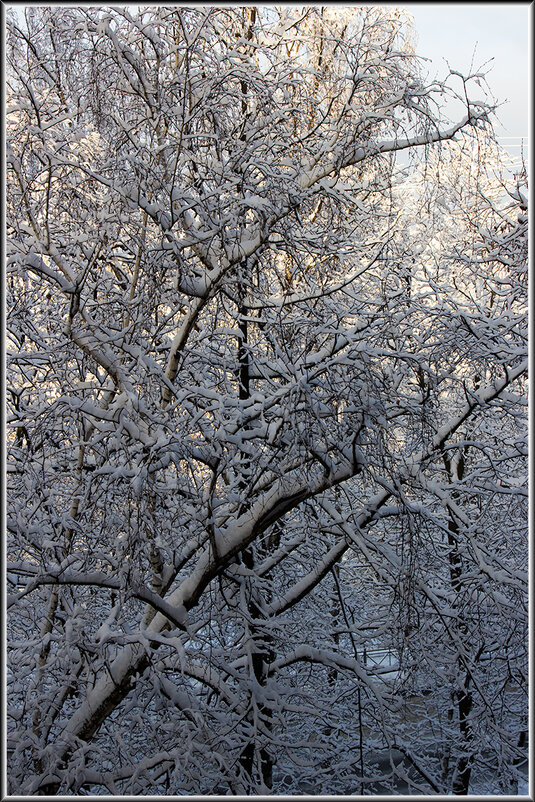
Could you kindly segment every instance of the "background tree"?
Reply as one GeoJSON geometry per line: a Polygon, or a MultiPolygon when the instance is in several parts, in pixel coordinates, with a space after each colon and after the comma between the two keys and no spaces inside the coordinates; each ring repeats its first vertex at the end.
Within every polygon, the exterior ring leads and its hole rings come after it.
{"type": "Polygon", "coordinates": [[[327,9],[184,8],[26,8],[23,21],[8,21],[9,534],[11,793],[255,793],[284,792],[353,793],[397,781],[396,748],[410,764],[409,787],[466,793],[471,769],[498,751],[503,782],[514,782],[524,707],[524,493],[525,219],[514,220],[490,177],[449,186],[452,165],[465,180],[475,161],[433,147],[463,134],[463,144],[489,142],[488,106],[466,100],[466,117],[447,127],[432,110],[451,84],[424,84],[398,11],[355,7],[333,17],[327,9]],[[401,691],[419,692],[432,688],[434,705],[424,713],[442,733],[432,754],[419,720],[409,722],[401,691]],[[422,149],[428,178],[419,199],[395,164],[396,152],[422,149]],[[402,668],[394,684],[365,656],[374,646],[398,653],[402,668]],[[436,231],[437,196],[464,223],[436,231]],[[417,237],[406,225],[415,205],[428,199],[417,237]],[[372,765],[384,748],[392,764],[385,774],[372,765]],[[503,517],[514,513],[517,526],[511,538],[503,517]]]}

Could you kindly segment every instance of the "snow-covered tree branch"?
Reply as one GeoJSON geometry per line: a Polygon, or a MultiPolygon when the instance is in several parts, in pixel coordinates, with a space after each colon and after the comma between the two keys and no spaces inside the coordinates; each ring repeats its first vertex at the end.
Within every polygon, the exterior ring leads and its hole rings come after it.
{"type": "Polygon", "coordinates": [[[504,793],[515,788],[527,732],[526,595],[527,180],[524,173],[509,182],[492,131],[493,104],[470,98],[471,79],[453,72],[442,81],[426,83],[410,43],[410,22],[394,7],[29,7],[7,19],[7,227],[9,775],[10,794],[356,794],[383,788],[465,794],[489,760],[499,765],[504,793]],[[463,100],[466,113],[455,123],[443,118],[440,104],[452,94],[463,100]]]}

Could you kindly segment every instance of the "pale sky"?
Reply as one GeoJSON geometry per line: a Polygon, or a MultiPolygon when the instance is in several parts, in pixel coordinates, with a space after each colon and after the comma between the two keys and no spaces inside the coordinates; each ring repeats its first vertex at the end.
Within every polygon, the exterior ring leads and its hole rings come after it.
{"type": "Polygon", "coordinates": [[[496,133],[500,136],[500,143],[516,156],[520,153],[521,136],[526,149],[530,131],[531,77],[532,68],[530,46],[532,8],[530,3],[406,3],[406,7],[413,17],[418,36],[415,49],[418,54],[433,59],[428,66],[430,77],[444,78],[448,71],[447,60],[450,66],[466,74],[472,65],[476,71],[488,62],[483,71],[488,71],[487,81],[496,100],[503,104],[498,111],[498,120],[495,124],[496,133]]]}

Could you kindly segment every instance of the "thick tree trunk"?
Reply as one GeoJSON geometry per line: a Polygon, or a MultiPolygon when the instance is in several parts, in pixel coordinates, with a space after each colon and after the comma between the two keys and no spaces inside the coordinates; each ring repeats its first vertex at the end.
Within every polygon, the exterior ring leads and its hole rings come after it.
{"type": "Polygon", "coordinates": [[[452,792],[456,795],[468,795],[469,789],[473,758],[471,746],[472,744],[473,734],[470,722],[470,715],[473,705],[473,697],[470,691],[468,689],[458,693],[458,700],[459,728],[463,738],[463,744],[466,751],[458,759],[455,770],[452,783],[452,792]]]}
{"type": "MultiPolygon", "coordinates": [[[[271,790],[272,786],[273,760],[267,749],[262,744],[263,738],[262,734],[257,735],[255,717],[262,722],[262,727],[269,733],[272,728],[272,720],[273,710],[266,704],[258,704],[252,698],[249,719],[254,735],[245,746],[240,757],[240,763],[246,774],[250,778],[248,794],[255,794],[259,791],[258,784],[255,780],[255,772],[262,785],[262,792],[271,790]]],[[[263,688],[266,684],[268,667],[275,658],[275,654],[271,647],[272,638],[266,635],[262,628],[249,625],[249,634],[253,645],[254,651],[251,657],[251,664],[254,681],[263,688]]],[[[258,619],[263,615],[256,599],[257,595],[253,586],[248,603],[248,611],[252,619],[258,619]]],[[[255,561],[253,548],[249,548],[242,555],[243,563],[249,570],[253,570],[255,561]]]]}
{"type": "MultiPolygon", "coordinates": [[[[458,759],[455,768],[452,781],[452,792],[456,795],[468,795],[473,760],[472,747],[473,734],[470,719],[473,703],[472,693],[469,689],[470,677],[468,672],[462,688],[456,692],[457,707],[462,753],[458,759]]],[[[448,526],[449,564],[451,586],[457,600],[462,590],[462,560],[459,548],[459,542],[461,534],[457,520],[450,510],[448,526]]],[[[465,465],[464,453],[462,452],[454,462],[444,455],[444,463],[450,477],[451,481],[462,480],[464,475],[465,465]]],[[[468,628],[461,614],[458,624],[458,634],[464,641],[469,635],[468,628]]],[[[466,669],[460,655],[458,661],[458,671],[464,673],[466,669]]]]}

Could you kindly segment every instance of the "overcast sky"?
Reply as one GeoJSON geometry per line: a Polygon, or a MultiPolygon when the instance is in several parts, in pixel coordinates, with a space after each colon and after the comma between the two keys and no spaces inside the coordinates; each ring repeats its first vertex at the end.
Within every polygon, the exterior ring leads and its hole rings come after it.
{"type": "Polygon", "coordinates": [[[497,114],[500,123],[495,126],[502,145],[508,147],[517,146],[511,152],[515,155],[519,154],[520,137],[525,138],[525,148],[529,132],[531,91],[530,86],[531,66],[530,49],[531,17],[532,10],[529,3],[407,3],[406,7],[413,17],[418,36],[416,52],[433,60],[428,66],[431,77],[444,77],[447,73],[446,59],[452,68],[466,74],[472,66],[478,71],[486,62],[487,81],[496,100],[503,103],[497,114]]]}

